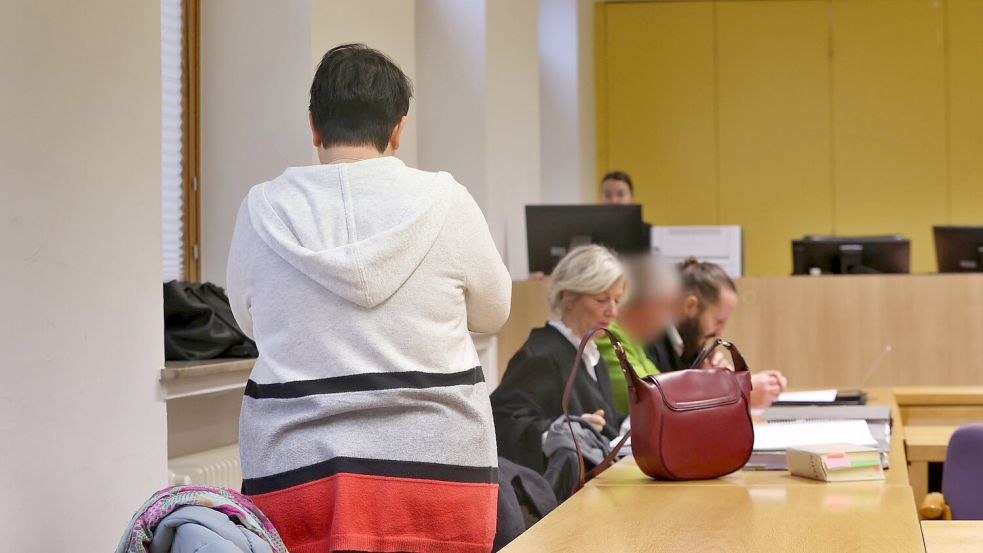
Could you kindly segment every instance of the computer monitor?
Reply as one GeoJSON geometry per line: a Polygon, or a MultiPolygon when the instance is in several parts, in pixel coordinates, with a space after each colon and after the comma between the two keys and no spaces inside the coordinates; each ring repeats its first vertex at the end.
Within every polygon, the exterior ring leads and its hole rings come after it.
{"type": "Polygon", "coordinates": [[[884,236],[841,237],[837,236],[807,236],[800,240],[792,240],[793,265],[793,275],[812,274],[861,274],[910,273],[910,240],[902,236],[884,236]]]}
{"type": "Polygon", "coordinates": [[[529,267],[530,272],[551,273],[559,260],[575,247],[590,244],[601,244],[620,254],[640,253],[648,250],[648,243],[643,229],[641,205],[526,205],[526,221],[529,267]]]}
{"type": "Polygon", "coordinates": [[[983,272],[983,226],[933,226],[938,268],[939,273],[966,272],[983,272]]]}

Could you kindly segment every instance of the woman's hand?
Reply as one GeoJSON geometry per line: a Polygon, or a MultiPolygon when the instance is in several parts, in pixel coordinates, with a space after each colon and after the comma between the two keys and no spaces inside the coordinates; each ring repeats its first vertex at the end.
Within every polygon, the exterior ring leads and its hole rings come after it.
{"type": "Polygon", "coordinates": [[[603,410],[599,409],[593,413],[585,413],[581,415],[581,418],[590,424],[595,429],[599,432],[602,432],[606,424],[603,410]]]}
{"type": "Polygon", "coordinates": [[[784,390],[787,384],[787,380],[780,371],[762,371],[751,375],[752,388],[751,397],[751,408],[767,408],[773,403],[784,390]]]}

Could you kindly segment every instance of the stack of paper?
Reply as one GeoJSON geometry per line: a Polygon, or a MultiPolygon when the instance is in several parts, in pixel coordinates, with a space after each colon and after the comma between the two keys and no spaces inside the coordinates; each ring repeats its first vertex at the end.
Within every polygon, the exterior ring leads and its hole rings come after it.
{"type": "Polygon", "coordinates": [[[857,445],[875,446],[877,442],[872,435],[865,420],[836,420],[834,421],[814,421],[774,422],[754,425],[754,452],[783,451],[791,447],[837,443],[847,443],[857,445]]]}
{"type": "MultiPolygon", "coordinates": [[[[867,422],[868,428],[882,454],[883,467],[888,468],[888,454],[891,442],[891,409],[887,406],[876,405],[872,406],[838,405],[821,406],[810,405],[808,406],[787,406],[771,407],[765,410],[761,417],[768,421],[829,420],[863,419],[867,422]]],[[[784,455],[780,461],[784,463],[784,455]]],[[[771,464],[777,465],[777,461],[771,464]]]]}
{"type": "Polygon", "coordinates": [[[884,476],[879,450],[850,444],[827,444],[821,445],[789,448],[787,452],[787,462],[790,472],[794,475],[829,482],[873,480],[883,480],[884,476]]]}
{"type": "Polygon", "coordinates": [[[779,395],[776,402],[783,403],[833,403],[836,399],[837,393],[837,389],[828,389],[826,390],[790,392],[784,392],[779,395]]]}

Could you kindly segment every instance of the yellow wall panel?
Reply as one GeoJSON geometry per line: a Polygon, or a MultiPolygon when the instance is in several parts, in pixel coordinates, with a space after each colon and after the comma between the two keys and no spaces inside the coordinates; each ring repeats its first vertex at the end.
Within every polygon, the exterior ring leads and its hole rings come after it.
{"type": "Polygon", "coordinates": [[[951,223],[983,225],[983,0],[948,0],[949,103],[950,143],[951,223]]]}
{"type": "Polygon", "coordinates": [[[912,271],[922,272],[936,269],[930,226],[947,220],[948,188],[946,170],[946,104],[944,62],[944,4],[931,0],[832,0],[833,61],[834,226],[839,234],[879,233],[898,232],[912,238],[912,271]]]}
{"type": "Polygon", "coordinates": [[[707,2],[681,3],[615,3],[599,5],[597,70],[598,80],[598,122],[599,174],[616,168],[632,174],[646,220],[655,224],[717,224],[717,206],[713,5],[707,2]]]}
{"type": "Polygon", "coordinates": [[[830,233],[832,221],[830,154],[829,33],[827,1],[823,0],[749,1],[722,2],[717,4],[720,201],[721,223],[743,226],[746,274],[789,274],[792,269],[790,241],[805,234],[830,233]]]}
{"type": "Polygon", "coordinates": [[[746,274],[787,274],[790,268],[789,239],[805,233],[871,234],[902,233],[913,239],[913,272],[935,271],[931,226],[939,223],[983,224],[983,37],[983,0],[711,0],[686,2],[600,3],[597,8],[598,171],[620,168],[633,174],[647,219],[656,224],[741,224],[745,230],[746,274]]]}

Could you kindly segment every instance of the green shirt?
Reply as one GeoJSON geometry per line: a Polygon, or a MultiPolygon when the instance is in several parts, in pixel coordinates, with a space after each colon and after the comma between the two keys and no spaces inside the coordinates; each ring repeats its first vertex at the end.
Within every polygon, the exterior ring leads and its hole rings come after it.
{"type": "MultiPolygon", "coordinates": [[[[623,414],[628,414],[627,384],[610,339],[606,334],[602,334],[595,342],[608,368],[614,405],[623,414]]],[[[627,359],[637,374],[641,377],[659,373],[658,369],[645,352],[645,346],[636,342],[614,321],[608,328],[621,342],[627,359]]]]}

